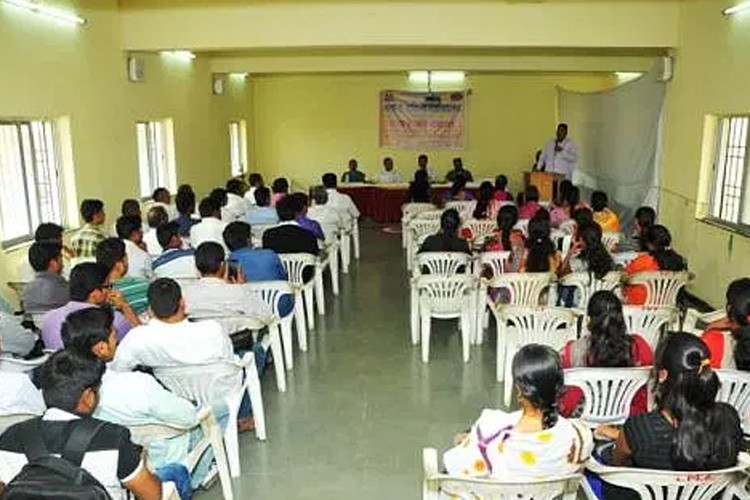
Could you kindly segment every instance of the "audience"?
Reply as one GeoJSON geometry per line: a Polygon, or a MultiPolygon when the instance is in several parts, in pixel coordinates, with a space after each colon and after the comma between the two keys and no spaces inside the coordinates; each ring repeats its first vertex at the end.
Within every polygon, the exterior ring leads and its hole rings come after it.
{"type": "Polygon", "coordinates": [[[147,216],[147,220],[149,228],[144,234],[143,239],[148,253],[154,258],[160,256],[164,250],[158,240],[157,234],[158,228],[168,223],[169,219],[167,212],[162,206],[156,206],[149,209],[147,216]]]}
{"type": "MultiPolygon", "coordinates": [[[[657,376],[654,389],[656,410],[630,417],[621,428],[605,425],[598,427],[594,435],[615,442],[609,451],[604,453],[602,459],[612,465],[667,470],[690,471],[709,471],[732,467],[737,463],[737,457],[742,448],[742,432],[737,410],[726,404],[715,402],[720,385],[719,377],[710,366],[708,347],[697,337],[689,333],[674,332],[669,334],[657,350],[655,369],[657,376]]],[[[635,492],[603,484],[603,494],[605,499],[640,498],[635,492]]]]}
{"type": "Polygon", "coordinates": [[[71,273],[70,282],[70,302],[63,306],[47,313],[42,319],[41,336],[46,349],[53,350],[58,350],[63,348],[61,337],[62,324],[70,313],[83,309],[102,306],[108,304],[115,308],[114,325],[118,340],[122,340],[132,327],[140,324],[138,317],[119,291],[113,289],[108,280],[108,270],[101,265],[91,262],[78,264],[71,273]]]}
{"type": "Polygon", "coordinates": [[[518,210],[515,205],[505,205],[500,208],[497,215],[497,228],[491,237],[486,240],[482,248],[483,252],[506,251],[510,252],[509,258],[506,262],[505,270],[508,272],[519,272],[525,248],[525,238],[523,232],[515,227],[518,221],[518,210]]]}
{"type": "Polygon", "coordinates": [[[726,317],[710,324],[701,337],[706,344],[710,353],[711,367],[717,369],[730,369],[746,371],[750,371],[750,278],[743,278],[733,281],[728,287],[726,293],[726,317]]]}
{"type": "Polygon", "coordinates": [[[319,252],[317,240],[314,234],[301,226],[297,221],[302,209],[293,196],[288,196],[279,201],[276,207],[281,223],[275,227],[267,229],[263,235],[263,247],[273,251],[278,254],[295,253],[307,253],[318,256],[319,252]]]}
{"type": "Polygon", "coordinates": [[[317,222],[320,226],[325,238],[325,242],[329,244],[334,242],[338,236],[340,230],[344,225],[340,213],[328,203],[328,194],[324,186],[318,184],[312,190],[313,205],[308,209],[307,216],[310,219],[317,222]]]}
{"type": "MultiPolygon", "coordinates": [[[[646,271],[683,271],[687,269],[687,265],[685,259],[671,248],[671,235],[665,226],[655,225],[646,229],[642,235],[641,244],[642,253],[635,259],[628,264],[624,270],[625,276],[631,276],[636,273],[646,271]]],[[[644,285],[627,285],[622,288],[626,304],[635,305],[641,305],[646,302],[647,291],[644,285]]]]}
{"type": "Polygon", "coordinates": [[[259,225],[274,225],[278,223],[279,219],[275,208],[271,207],[271,193],[269,189],[261,186],[255,189],[255,205],[250,208],[246,216],[246,222],[252,226],[259,225]]]}
{"type": "Polygon", "coordinates": [[[174,221],[161,225],[157,232],[158,241],[164,250],[162,254],[153,261],[153,270],[155,277],[160,278],[187,279],[197,278],[199,275],[195,265],[194,256],[194,252],[192,248],[183,248],[183,241],[179,234],[179,227],[178,222],[174,221]]]}
{"type": "Polygon", "coordinates": [[[656,213],[654,209],[648,206],[641,206],[636,210],[630,233],[626,239],[620,243],[619,250],[623,252],[630,251],[638,251],[641,247],[641,239],[644,231],[648,228],[656,224],[656,213]]]}
{"type": "Polygon", "coordinates": [[[505,175],[498,175],[495,180],[495,184],[494,199],[499,202],[513,202],[512,194],[507,191],[508,180],[505,175]]]}
{"type": "Polygon", "coordinates": [[[247,200],[250,207],[255,206],[256,204],[255,192],[257,188],[264,187],[264,181],[262,175],[258,173],[251,173],[248,177],[248,182],[249,186],[248,189],[245,193],[244,198],[247,200]]]}
{"type": "Polygon", "coordinates": [[[202,220],[191,228],[190,237],[191,245],[196,248],[206,241],[213,241],[223,245],[223,239],[222,234],[227,224],[221,217],[221,206],[219,203],[220,194],[214,189],[215,196],[206,197],[199,203],[199,212],[202,220]]]}
{"type": "Polygon", "coordinates": [[[317,240],[325,241],[325,236],[321,225],[316,221],[308,216],[309,206],[309,199],[307,195],[303,193],[294,193],[288,197],[291,198],[294,204],[294,209],[298,214],[295,220],[299,226],[313,234],[317,240]]]}
{"type": "Polygon", "coordinates": [[[459,175],[455,179],[450,189],[445,197],[445,201],[470,201],[475,199],[471,192],[466,189],[467,181],[465,177],[459,175]]]}
{"type": "Polygon", "coordinates": [[[74,256],[79,259],[93,259],[98,244],[106,238],[106,235],[102,229],[106,219],[103,202],[95,199],[86,199],[81,203],[80,210],[81,217],[84,221],[84,225],[71,237],[71,250],[74,256]]]}
{"type": "Polygon", "coordinates": [[[273,181],[272,186],[271,206],[275,207],[279,201],[285,197],[288,193],[289,189],[289,184],[286,178],[278,178],[273,181]]]}
{"type": "Polygon", "coordinates": [[[328,195],[328,202],[332,207],[338,211],[342,218],[347,224],[351,221],[359,218],[360,212],[349,195],[337,192],[337,182],[336,175],[332,173],[327,173],[322,176],[322,183],[325,187],[328,195]]]}
{"type": "Polygon", "coordinates": [[[176,208],[179,214],[179,215],[175,220],[179,227],[179,235],[184,238],[189,238],[192,227],[200,221],[192,217],[196,210],[196,197],[192,189],[184,189],[181,187],[178,191],[175,198],[176,208]]]}
{"type": "Polygon", "coordinates": [[[213,189],[210,193],[208,197],[212,199],[216,206],[219,207],[220,213],[221,214],[219,218],[225,223],[232,222],[229,220],[231,214],[228,213],[226,209],[229,199],[227,190],[223,188],[219,187],[213,189]]]}
{"type": "Polygon", "coordinates": [[[342,176],[342,183],[365,183],[365,174],[358,170],[358,163],[356,159],[350,159],[348,163],[348,170],[342,176]]]}
{"type": "MultiPolygon", "coordinates": [[[[58,224],[52,223],[42,223],[37,228],[34,235],[34,241],[41,243],[56,243],[61,245],[64,263],[62,275],[67,278],[67,271],[69,271],[69,260],[75,257],[71,249],[65,246],[63,239],[64,228],[58,224]]],[[[18,281],[23,282],[29,282],[33,280],[36,273],[27,259],[23,259],[17,268],[18,281]]]]}
{"type": "Polygon", "coordinates": [[[472,254],[467,241],[458,236],[458,232],[461,224],[460,217],[457,210],[453,209],[448,209],[443,212],[440,221],[440,231],[436,234],[428,236],[419,248],[419,253],[430,252],[458,252],[472,254]]]}
{"type": "Polygon", "coordinates": [[[602,243],[602,231],[598,224],[592,223],[578,228],[573,238],[572,244],[561,265],[560,274],[588,272],[596,279],[601,279],[608,273],[615,269],[615,264],[610,254],[602,243]]]}
{"type": "Polygon", "coordinates": [[[117,219],[116,227],[117,235],[124,243],[128,260],[128,267],[127,276],[131,278],[142,279],[149,279],[153,276],[152,265],[152,258],[145,249],[146,245],[143,240],[144,236],[141,220],[135,216],[123,216],[117,219]]]}
{"type": "Polygon", "coordinates": [[[577,186],[573,186],[570,181],[564,180],[560,183],[559,190],[559,200],[551,210],[550,215],[551,223],[553,227],[558,228],[565,222],[571,219],[575,209],[580,206],[580,190],[577,186]]]}
{"type": "Polygon", "coordinates": [[[455,447],[445,453],[443,457],[446,470],[451,475],[467,477],[484,477],[505,480],[523,480],[577,473],[592,452],[592,433],[576,420],[568,420],[557,413],[557,399],[564,386],[564,376],[560,358],[550,347],[534,344],[522,346],[513,359],[512,366],[513,384],[521,410],[509,413],[501,410],[485,409],[468,433],[456,436],[455,447]]]}
{"type": "Polygon", "coordinates": [[[603,232],[620,232],[620,225],[618,216],[608,207],[608,198],[606,193],[602,191],[594,191],[591,198],[591,206],[593,213],[594,221],[601,227],[603,232]]]}
{"type": "Polygon", "coordinates": [[[12,426],[0,436],[0,485],[10,483],[28,462],[26,452],[40,445],[59,457],[72,441],[89,437],[88,444],[79,465],[100,483],[114,500],[124,500],[127,496],[126,489],[140,500],[159,500],[162,496],[160,480],[147,468],[147,455],[142,448],[131,441],[128,429],[119,425],[101,421],[92,417],[99,400],[99,392],[105,367],[101,362],[79,356],[67,351],[54,353],[42,366],[36,375],[36,381],[41,390],[47,409],[44,415],[12,426]]]}
{"type": "Polygon", "coordinates": [[[167,213],[169,222],[177,218],[178,214],[176,209],[172,203],[171,194],[169,190],[163,187],[158,187],[153,191],[151,206],[154,207],[162,207],[167,213]]]}
{"type": "Polygon", "coordinates": [[[446,182],[451,183],[456,182],[459,178],[463,178],[467,182],[473,182],[473,176],[471,172],[463,166],[462,158],[458,157],[453,158],[453,169],[448,172],[446,176],[446,182]]]}
{"type": "Polygon", "coordinates": [[[481,183],[479,190],[479,194],[475,209],[473,212],[473,218],[479,220],[483,220],[487,219],[494,220],[497,216],[499,208],[499,203],[494,198],[494,188],[490,182],[485,181],[481,183]]]}
{"type": "Polygon", "coordinates": [[[526,248],[522,260],[520,268],[520,272],[535,272],[533,273],[545,272],[558,273],[561,263],[561,257],[559,252],[550,238],[550,225],[547,211],[541,208],[529,222],[528,229],[528,236],[525,242],[526,248]]]}
{"type": "Polygon", "coordinates": [[[529,185],[524,192],[523,200],[523,204],[519,203],[519,219],[526,219],[530,220],[534,217],[541,207],[539,203],[539,192],[536,186],[532,185],[529,185]]]}
{"type": "Polygon", "coordinates": [[[383,160],[383,168],[378,175],[377,180],[377,184],[397,184],[402,182],[402,178],[400,173],[394,169],[394,164],[393,159],[389,157],[385,157],[383,160]]]}
{"type": "Polygon", "coordinates": [[[22,294],[23,305],[26,312],[33,313],[43,313],[67,304],[70,299],[68,282],[61,276],[63,269],[62,247],[59,243],[51,242],[34,242],[29,249],[28,256],[29,263],[36,273],[33,280],[24,287],[22,294]]]}
{"type": "Polygon", "coordinates": [[[227,202],[222,211],[222,221],[231,222],[244,219],[250,207],[244,197],[246,189],[244,182],[240,179],[234,178],[226,182],[226,190],[227,202]]]}
{"type": "MultiPolygon", "coordinates": [[[[143,232],[146,232],[147,227],[143,222],[143,218],[141,209],[140,204],[137,199],[124,199],[121,205],[121,212],[120,217],[136,217],[141,223],[143,232]]],[[[113,229],[113,236],[117,236],[117,231],[116,220],[113,229]]]]}
{"type": "MultiPolygon", "coordinates": [[[[562,350],[561,355],[563,368],[586,367],[597,367],[614,368],[651,366],[653,362],[653,353],[650,346],[640,335],[628,335],[621,300],[612,291],[598,291],[593,294],[588,304],[587,315],[587,325],[588,335],[574,341],[569,341],[562,350]]],[[[583,400],[583,392],[578,387],[568,387],[560,400],[560,413],[566,416],[581,415],[583,400]]],[[[631,416],[647,411],[648,395],[647,387],[643,387],[636,394],[631,405],[631,416]]]]}
{"type": "Polygon", "coordinates": [[[123,241],[116,238],[107,238],[98,245],[96,252],[96,263],[108,271],[107,280],[113,288],[121,293],[124,299],[132,308],[137,315],[143,314],[148,309],[147,292],[149,283],[147,279],[128,276],[129,261],[123,241]]]}

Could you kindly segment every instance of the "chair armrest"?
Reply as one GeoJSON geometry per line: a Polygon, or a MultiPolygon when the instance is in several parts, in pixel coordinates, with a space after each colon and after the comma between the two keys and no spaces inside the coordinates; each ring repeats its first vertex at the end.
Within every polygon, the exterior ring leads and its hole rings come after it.
{"type": "Polygon", "coordinates": [[[438,451],[434,448],[423,448],[423,467],[424,473],[426,477],[433,477],[439,475],[438,462],[438,451]]]}

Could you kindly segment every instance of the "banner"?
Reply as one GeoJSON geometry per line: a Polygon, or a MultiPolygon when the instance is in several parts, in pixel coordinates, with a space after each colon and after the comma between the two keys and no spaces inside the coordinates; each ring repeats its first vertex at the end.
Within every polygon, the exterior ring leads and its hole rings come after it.
{"type": "Polygon", "coordinates": [[[466,92],[422,92],[382,91],[380,95],[380,146],[384,148],[418,150],[448,150],[463,149],[465,141],[465,124],[466,92]]]}

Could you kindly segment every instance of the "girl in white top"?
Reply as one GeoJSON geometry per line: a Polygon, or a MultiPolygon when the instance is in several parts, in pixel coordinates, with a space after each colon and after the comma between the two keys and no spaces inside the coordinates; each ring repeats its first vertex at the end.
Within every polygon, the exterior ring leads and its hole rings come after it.
{"type": "Polygon", "coordinates": [[[565,475],[578,472],[591,453],[592,445],[591,432],[579,422],[559,417],[556,408],[558,397],[564,386],[563,371],[559,355],[550,347],[529,343],[514,356],[512,370],[515,387],[521,407],[520,411],[509,413],[499,410],[484,410],[478,420],[467,434],[457,436],[458,445],[444,454],[444,463],[449,475],[475,477],[489,477],[501,480],[521,480],[565,475]]]}

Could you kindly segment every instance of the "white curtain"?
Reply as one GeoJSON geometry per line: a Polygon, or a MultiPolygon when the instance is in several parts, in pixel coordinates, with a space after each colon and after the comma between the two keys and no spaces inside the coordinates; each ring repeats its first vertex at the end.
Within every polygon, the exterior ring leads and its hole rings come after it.
{"type": "Polygon", "coordinates": [[[571,137],[579,146],[579,157],[574,174],[574,183],[580,186],[583,194],[595,189],[606,191],[612,207],[621,212],[621,219],[628,220],[636,208],[642,205],[657,207],[662,115],[666,86],[661,80],[661,69],[658,63],[653,70],[639,78],[610,90],[594,93],[581,93],[558,89],[559,116],[562,122],[568,123],[571,137]]]}

